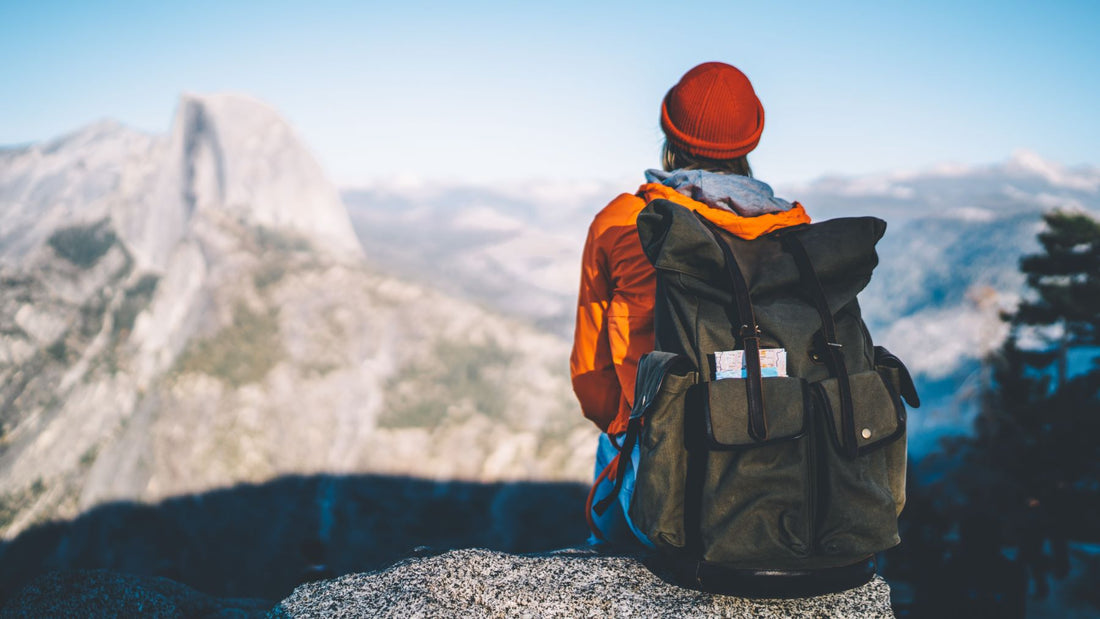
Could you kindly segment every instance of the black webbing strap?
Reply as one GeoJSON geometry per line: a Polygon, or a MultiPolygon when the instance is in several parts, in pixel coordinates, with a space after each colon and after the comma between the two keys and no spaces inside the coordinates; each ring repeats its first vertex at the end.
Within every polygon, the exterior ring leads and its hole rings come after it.
{"type": "Polygon", "coordinates": [[[856,440],[853,404],[849,377],[840,344],[837,337],[835,321],[829,308],[824,289],[803,244],[795,233],[782,235],[783,246],[794,259],[805,287],[808,288],[822,323],[818,345],[823,351],[826,362],[833,375],[837,380],[841,407],[841,427],[842,439],[846,455],[854,459],[858,454],[858,445],[856,440]]]}
{"type": "Polygon", "coordinates": [[[621,490],[628,470],[632,463],[632,452],[640,436],[645,418],[650,414],[650,410],[655,403],[665,378],[674,367],[685,359],[679,355],[663,351],[653,351],[642,356],[638,363],[638,369],[636,373],[634,400],[626,432],[621,445],[617,446],[619,451],[614,474],[615,485],[607,496],[595,503],[594,512],[602,516],[614,501],[621,490]]]}
{"type": "Polygon", "coordinates": [[[610,493],[594,505],[593,510],[596,514],[602,516],[613,503],[621,490],[628,470],[631,465],[633,448],[641,429],[641,418],[630,418],[627,430],[617,457],[617,463],[615,485],[610,493]]]}
{"type": "Polygon", "coordinates": [[[746,372],[746,385],[750,435],[754,440],[763,441],[767,439],[767,426],[764,408],[760,359],[760,330],[757,324],[747,284],[731,249],[713,223],[696,213],[697,217],[711,230],[724,256],[741,325],[739,331],[735,336],[741,340],[743,348],[743,361],[746,372]]]}

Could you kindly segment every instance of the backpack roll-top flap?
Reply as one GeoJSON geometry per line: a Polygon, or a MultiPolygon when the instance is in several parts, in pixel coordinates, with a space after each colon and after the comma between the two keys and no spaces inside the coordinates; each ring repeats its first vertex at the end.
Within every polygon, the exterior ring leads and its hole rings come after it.
{"type": "Polygon", "coordinates": [[[825,284],[825,292],[834,311],[868,284],[874,269],[878,263],[878,255],[874,248],[885,232],[887,222],[873,217],[850,217],[834,219],[792,230],[799,238],[818,278],[825,284]]]}
{"type": "MultiPolygon", "coordinates": [[[[876,371],[870,370],[849,375],[853,405],[853,427],[855,436],[849,438],[856,444],[858,455],[863,455],[893,442],[904,434],[906,417],[904,407],[896,391],[890,386],[888,378],[876,371]]],[[[841,418],[840,389],[836,377],[820,381],[817,385],[833,439],[834,445],[843,453],[846,442],[842,434],[843,423],[841,418]]]]}
{"type": "Polygon", "coordinates": [[[801,437],[806,431],[806,415],[808,396],[805,381],[799,378],[787,377],[767,377],[762,380],[764,418],[763,429],[758,426],[754,432],[748,400],[746,380],[737,378],[720,379],[703,384],[706,428],[711,448],[721,450],[743,449],[801,437]]]}
{"type": "Polygon", "coordinates": [[[725,280],[724,255],[710,232],[689,209],[668,200],[660,199],[651,202],[639,213],[636,225],[644,253],[656,269],[686,274],[704,281],[725,280]]]}

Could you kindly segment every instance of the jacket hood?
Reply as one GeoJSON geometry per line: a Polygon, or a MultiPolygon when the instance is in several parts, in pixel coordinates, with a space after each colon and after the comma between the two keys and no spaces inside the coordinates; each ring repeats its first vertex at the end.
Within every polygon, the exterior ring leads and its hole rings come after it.
{"type": "Polygon", "coordinates": [[[651,182],[642,185],[635,195],[649,202],[659,199],[669,200],[697,212],[708,220],[734,235],[749,240],[786,227],[810,223],[810,218],[801,204],[775,198],[771,187],[760,181],[744,176],[720,174],[698,170],[678,170],[671,172],[648,170],[645,177],[651,182]]]}

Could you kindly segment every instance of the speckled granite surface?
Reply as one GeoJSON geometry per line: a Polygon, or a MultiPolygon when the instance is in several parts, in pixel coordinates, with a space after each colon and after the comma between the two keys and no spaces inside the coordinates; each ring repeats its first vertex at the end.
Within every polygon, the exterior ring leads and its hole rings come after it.
{"type": "Polygon", "coordinates": [[[760,618],[823,617],[868,618],[892,617],[889,586],[879,577],[863,586],[843,592],[794,600],[755,600],[702,593],[670,584],[632,557],[607,556],[580,549],[533,555],[515,555],[476,549],[452,551],[432,557],[408,559],[378,572],[348,575],[337,579],[302,585],[272,610],[275,617],[744,617],[760,618]]]}

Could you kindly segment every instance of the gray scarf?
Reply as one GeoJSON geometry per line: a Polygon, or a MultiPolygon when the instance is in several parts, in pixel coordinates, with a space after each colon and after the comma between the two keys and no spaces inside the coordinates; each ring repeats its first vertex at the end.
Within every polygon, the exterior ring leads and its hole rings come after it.
{"type": "Polygon", "coordinates": [[[764,182],[745,176],[718,173],[701,170],[676,170],[669,172],[653,169],[645,171],[647,181],[662,184],[672,188],[682,194],[711,207],[734,212],[745,217],[751,217],[769,213],[784,212],[794,207],[791,203],[775,197],[772,188],[764,182]]]}

